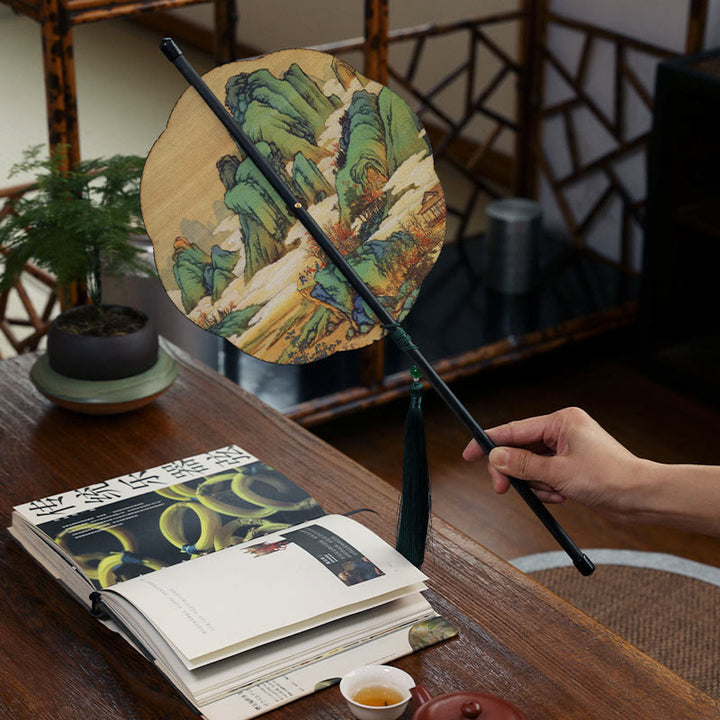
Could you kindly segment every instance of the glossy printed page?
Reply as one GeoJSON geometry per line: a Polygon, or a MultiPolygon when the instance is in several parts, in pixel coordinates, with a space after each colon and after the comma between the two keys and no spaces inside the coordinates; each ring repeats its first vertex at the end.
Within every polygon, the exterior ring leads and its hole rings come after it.
{"type": "Polygon", "coordinates": [[[118,584],[104,594],[104,601],[121,612],[113,595],[120,595],[135,607],[160,633],[175,650],[186,667],[191,669],[228,656],[424,589],[425,575],[367,528],[345,516],[326,516],[316,520],[199,558],[189,563],[174,566],[118,584]]]}

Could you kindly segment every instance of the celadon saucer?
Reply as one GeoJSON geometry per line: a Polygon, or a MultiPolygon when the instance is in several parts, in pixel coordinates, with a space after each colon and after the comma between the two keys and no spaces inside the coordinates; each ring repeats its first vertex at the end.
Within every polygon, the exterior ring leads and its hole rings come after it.
{"type": "Polygon", "coordinates": [[[145,372],[132,376],[115,380],[101,381],[80,380],[67,377],[58,373],[51,368],[46,354],[42,355],[34,364],[30,373],[31,380],[39,392],[59,406],[81,413],[101,415],[122,413],[147,405],[168,389],[178,375],[178,368],[174,359],[160,347],[156,364],[145,372]]]}

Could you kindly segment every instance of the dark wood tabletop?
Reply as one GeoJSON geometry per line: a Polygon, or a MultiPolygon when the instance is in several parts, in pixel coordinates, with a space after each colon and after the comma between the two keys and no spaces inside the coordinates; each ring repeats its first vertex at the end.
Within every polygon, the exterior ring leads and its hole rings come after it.
{"type": "MultiPolygon", "coordinates": [[[[10,719],[185,720],[198,717],[148,661],[99,623],[47,575],[10,537],[6,530],[13,505],[234,443],[284,472],[316,497],[327,512],[344,512],[362,506],[377,510],[362,520],[386,540],[393,541],[398,496],[391,487],[308,432],[272,410],[206,366],[171,347],[180,374],[169,390],[147,407],[123,415],[105,416],[80,415],[54,406],[34,389],[28,374],[38,356],[28,355],[0,361],[0,619],[0,717],[10,719]]],[[[500,695],[520,707],[530,720],[718,719],[720,705],[441,520],[434,517],[428,554],[423,569],[429,576],[429,600],[459,631],[459,637],[395,662],[434,694],[470,689],[500,695]]],[[[269,713],[269,718],[350,718],[336,686],[269,713]]]]}

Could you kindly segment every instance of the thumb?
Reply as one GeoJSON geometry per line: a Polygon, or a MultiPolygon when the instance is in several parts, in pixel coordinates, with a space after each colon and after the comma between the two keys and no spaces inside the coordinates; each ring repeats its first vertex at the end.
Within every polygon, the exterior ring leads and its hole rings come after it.
{"type": "Polygon", "coordinates": [[[547,467],[548,458],[521,448],[503,447],[496,447],[489,454],[489,462],[495,469],[504,474],[523,480],[543,480],[547,467]]]}

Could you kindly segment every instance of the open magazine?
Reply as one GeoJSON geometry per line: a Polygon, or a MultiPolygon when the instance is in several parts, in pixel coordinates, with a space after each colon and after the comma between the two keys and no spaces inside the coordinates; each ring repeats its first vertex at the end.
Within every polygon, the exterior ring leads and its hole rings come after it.
{"type": "Polygon", "coordinates": [[[331,684],[352,668],[365,664],[386,662],[456,634],[423,597],[425,575],[362,524],[347,516],[325,514],[316,501],[288,478],[235,445],[14,507],[10,532],[35,559],[89,609],[152,661],[207,720],[248,719],[331,684]]]}

